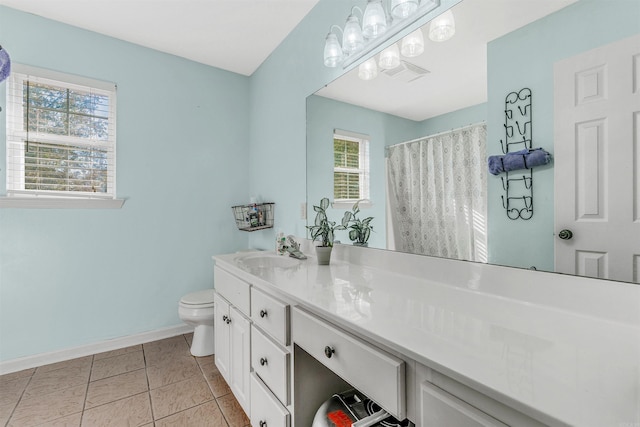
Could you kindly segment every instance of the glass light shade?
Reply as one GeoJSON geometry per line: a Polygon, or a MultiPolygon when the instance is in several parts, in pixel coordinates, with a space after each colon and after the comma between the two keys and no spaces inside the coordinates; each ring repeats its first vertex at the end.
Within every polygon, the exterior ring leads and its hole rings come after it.
{"type": "Polygon", "coordinates": [[[364,46],[364,38],[359,23],[358,18],[352,15],[350,15],[347,19],[343,33],[343,39],[342,48],[344,54],[349,55],[361,51],[364,46]]]}
{"type": "Polygon", "coordinates": [[[381,0],[369,0],[365,9],[363,16],[363,34],[366,39],[374,39],[386,32],[387,26],[387,20],[381,0]]]}
{"type": "Polygon", "coordinates": [[[324,65],[328,67],[336,67],[343,59],[343,52],[335,34],[329,33],[326,38],[324,52],[324,65]]]}
{"type": "Polygon", "coordinates": [[[363,80],[371,80],[377,77],[378,72],[376,62],[374,58],[371,58],[360,65],[358,72],[358,77],[363,80]]]}
{"type": "Polygon", "coordinates": [[[439,42],[445,41],[451,38],[455,33],[455,22],[453,14],[450,9],[433,20],[431,21],[429,31],[429,38],[434,41],[439,42]]]}
{"type": "Polygon", "coordinates": [[[389,70],[398,67],[400,63],[399,51],[397,43],[393,44],[381,52],[379,59],[378,64],[380,68],[389,70]]]}
{"type": "Polygon", "coordinates": [[[414,13],[417,9],[419,4],[419,0],[391,0],[390,7],[391,15],[396,18],[400,19],[404,19],[408,17],[414,13]]]}
{"type": "Polygon", "coordinates": [[[424,52],[424,39],[423,34],[421,29],[419,29],[406,36],[402,39],[401,46],[401,52],[403,56],[408,57],[414,57],[418,56],[424,52]]]}

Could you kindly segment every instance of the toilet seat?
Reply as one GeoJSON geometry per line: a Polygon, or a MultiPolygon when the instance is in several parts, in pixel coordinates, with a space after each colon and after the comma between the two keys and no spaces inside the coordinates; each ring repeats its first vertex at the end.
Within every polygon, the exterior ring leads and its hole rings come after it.
{"type": "Polygon", "coordinates": [[[208,289],[206,290],[198,291],[187,294],[182,297],[180,301],[181,304],[192,306],[209,306],[213,305],[214,301],[214,289],[208,289]]]}

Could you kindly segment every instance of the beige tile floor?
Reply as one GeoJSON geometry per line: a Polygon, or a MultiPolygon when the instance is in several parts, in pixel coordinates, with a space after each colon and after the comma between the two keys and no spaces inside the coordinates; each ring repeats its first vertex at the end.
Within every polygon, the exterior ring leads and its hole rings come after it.
{"type": "Polygon", "coordinates": [[[189,349],[191,333],[145,344],[48,365],[0,376],[0,426],[74,426],[91,427],[114,426],[244,427],[249,426],[249,421],[214,364],[213,356],[198,358],[191,356],[189,349]]]}

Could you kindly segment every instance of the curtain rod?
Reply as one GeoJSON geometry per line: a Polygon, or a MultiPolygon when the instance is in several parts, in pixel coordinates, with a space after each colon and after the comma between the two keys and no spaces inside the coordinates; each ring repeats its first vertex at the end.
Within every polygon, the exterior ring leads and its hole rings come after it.
{"type": "Polygon", "coordinates": [[[391,147],[407,144],[423,140],[429,138],[440,136],[445,134],[481,125],[486,123],[484,120],[479,122],[473,123],[446,131],[441,132],[434,134],[421,137],[412,140],[399,143],[387,146],[385,146],[385,150],[387,150],[391,147]]]}

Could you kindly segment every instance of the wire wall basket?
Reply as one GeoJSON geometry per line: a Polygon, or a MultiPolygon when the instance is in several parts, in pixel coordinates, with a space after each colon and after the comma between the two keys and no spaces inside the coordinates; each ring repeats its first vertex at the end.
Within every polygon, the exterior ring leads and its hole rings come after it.
{"type": "Polygon", "coordinates": [[[256,203],[258,204],[253,204],[233,206],[232,209],[236,224],[239,230],[252,232],[263,229],[272,228],[274,223],[274,207],[275,203],[256,203]]]}

